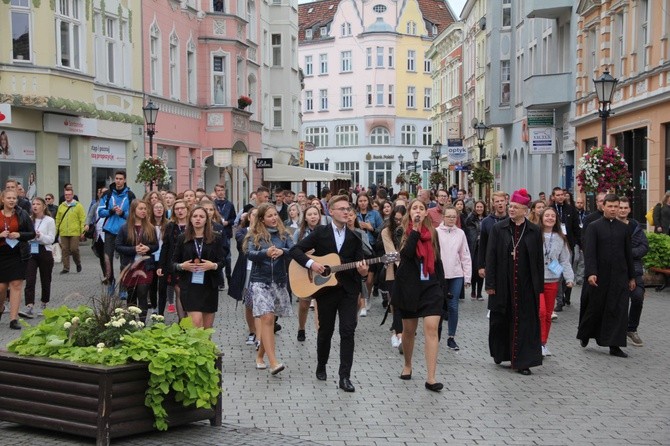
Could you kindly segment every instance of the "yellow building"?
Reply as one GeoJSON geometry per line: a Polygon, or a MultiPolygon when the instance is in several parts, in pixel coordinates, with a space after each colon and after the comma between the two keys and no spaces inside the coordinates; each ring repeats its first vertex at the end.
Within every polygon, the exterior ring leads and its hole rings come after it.
{"type": "Polygon", "coordinates": [[[630,0],[597,2],[581,0],[578,7],[577,64],[576,118],[573,122],[580,156],[591,147],[602,144],[601,127],[602,122],[598,115],[599,104],[596,95],[593,81],[607,71],[618,80],[611,102],[612,115],[606,121],[606,144],[618,147],[627,161],[632,174],[634,190],[631,204],[633,218],[643,222],[645,211],[661,199],[666,190],[670,190],[670,63],[670,44],[668,40],[670,33],[670,2],[663,0],[630,0]]]}
{"type": "Polygon", "coordinates": [[[15,178],[23,183],[30,196],[51,193],[58,197],[65,182],[72,182],[81,202],[87,205],[97,186],[109,183],[117,169],[128,169],[128,182],[138,192],[143,192],[133,183],[136,165],[141,161],[143,151],[141,14],[139,2],[128,0],[63,0],[55,1],[7,0],[0,3],[0,30],[4,38],[0,39],[0,119],[0,128],[9,144],[0,158],[0,179],[15,178]]]}

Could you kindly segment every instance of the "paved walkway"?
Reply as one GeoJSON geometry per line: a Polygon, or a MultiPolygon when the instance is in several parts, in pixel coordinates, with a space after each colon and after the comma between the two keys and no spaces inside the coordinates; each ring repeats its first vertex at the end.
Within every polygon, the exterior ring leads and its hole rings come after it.
{"type": "MultiPolygon", "coordinates": [[[[425,368],[421,341],[417,344],[412,381],[398,380],[403,358],[391,348],[388,326],[378,327],[383,314],[377,298],[367,318],[359,320],[352,380],[357,389],[352,395],[338,390],[336,378],[339,343],[335,338],[327,382],[315,380],[315,332],[310,320],[305,343],[296,341],[297,319],[281,319],[283,327],[277,338],[278,357],[288,368],[276,377],[254,368],[255,351],[244,343],[246,333],[242,307],[222,293],[215,338],[224,353],[224,426],[215,429],[202,422],[169,431],[119,440],[118,444],[252,445],[256,444],[389,445],[485,444],[546,445],[649,445],[670,444],[670,291],[647,294],[639,332],[645,343],[643,348],[628,347],[629,359],[610,358],[606,349],[591,345],[583,350],[575,338],[579,306],[567,307],[553,326],[549,346],[554,354],[528,378],[500,366],[496,366],[488,355],[485,302],[462,301],[458,332],[459,352],[448,351],[443,343],[440,348],[438,378],[445,383],[445,391],[437,395],[424,389],[425,368]]],[[[99,291],[97,261],[86,247],[83,273],[58,276],[59,264],[55,267],[54,304],[78,305],[99,291]]],[[[0,445],[35,444],[92,444],[84,439],[0,422],[0,445]]],[[[0,346],[17,336],[4,316],[0,325],[0,346]]]]}

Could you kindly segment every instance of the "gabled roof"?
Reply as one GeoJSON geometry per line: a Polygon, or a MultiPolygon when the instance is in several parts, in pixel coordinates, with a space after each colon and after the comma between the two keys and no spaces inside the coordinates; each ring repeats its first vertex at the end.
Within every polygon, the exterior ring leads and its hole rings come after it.
{"type": "Polygon", "coordinates": [[[438,35],[456,20],[446,0],[417,0],[419,6],[421,10],[424,19],[436,25],[438,29],[436,35],[438,35]]]}
{"type": "MultiPolygon", "coordinates": [[[[305,39],[305,29],[314,28],[319,28],[332,22],[338,7],[341,0],[321,0],[315,2],[299,4],[298,16],[299,20],[299,32],[298,36],[299,42],[303,42],[305,39]]],[[[315,32],[313,38],[318,39],[319,37],[318,32],[315,32]]]]}

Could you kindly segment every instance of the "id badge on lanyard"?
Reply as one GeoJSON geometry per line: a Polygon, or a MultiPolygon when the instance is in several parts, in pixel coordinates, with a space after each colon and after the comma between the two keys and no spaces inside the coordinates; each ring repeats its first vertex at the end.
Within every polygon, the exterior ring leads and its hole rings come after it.
{"type": "MultiPolygon", "coordinates": [[[[191,284],[204,284],[204,280],[205,272],[203,271],[194,271],[192,273],[191,284]]],[[[196,240],[194,240],[194,244],[196,252],[197,258],[194,263],[199,264],[202,256],[202,252],[204,241],[204,239],[199,246],[196,240]]]]}
{"type": "Polygon", "coordinates": [[[424,274],[424,270],[423,263],[422,261],[420,264],[420,280],[423,281],[428,281],[429,279],[429,275],[424,274]]]}
{"type": "Polygon", "coordinates": [[[30,244],[30,253],[33,254],[39,254],[39,243],[35,241],[31,241],[30,244]]]}

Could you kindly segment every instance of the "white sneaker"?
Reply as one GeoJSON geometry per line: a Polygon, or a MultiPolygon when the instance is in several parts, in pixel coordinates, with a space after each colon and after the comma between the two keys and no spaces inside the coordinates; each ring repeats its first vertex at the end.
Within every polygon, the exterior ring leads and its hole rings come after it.
{"type": "Polygon", "coordinates": [[[558,318],[558,314],[557,316],[556,312],[552,312],[551,320],[554,321],[556,321],[558,318]]]}
{"type": "Polygon", "coordinates": [[[251,333],[248,336],[246,341],[246,345],[254,345],[256,338],[255,334],[251,333]]]}
{"type": "Polygon", "coordinates": [[[550,350],[545,346],[543,346],[543,356],[552,356],[552,354],[550,350]]]}
{"type": "Polygon", "coordinates": [[[391,337],[391,342],[392,348],[398,348],[399,344],[399,340],[395,334],[394,333],[391,337]]]}
{"type": "Polygon", "coordinates": [[[311,299],[310,304],[310,309],[312,309],[312,311],[315,307],[315,303],[316,303],[315,299],[311,299]]]}
{"type": "Polygon", "coordinates": [[[488,310],[487,313],[486,318],[489,319],[490,319],[490,310],[488,310]]]}
{"type": "Polygon", "coordinates": [[[365,306],[366,310],[369,310],[371,307],[371,302],[370,304],[371,299],[367,298],[369,299],[365,299],[365,306]]]}
{"type": "Polygon", "coordinates": [[[361,309],[359,315],[361,317],[366,317],[367,315],[367,310],[365,307],[361,309]]]}

